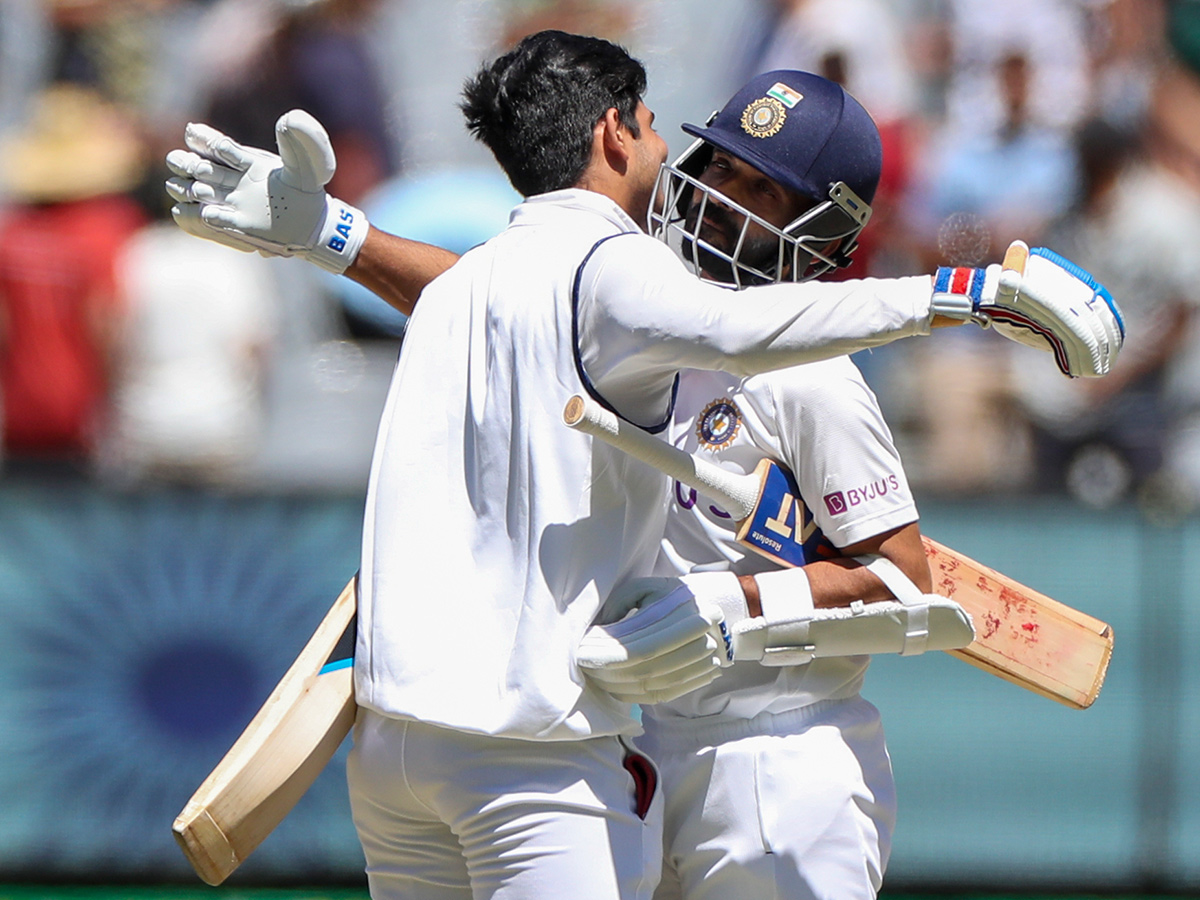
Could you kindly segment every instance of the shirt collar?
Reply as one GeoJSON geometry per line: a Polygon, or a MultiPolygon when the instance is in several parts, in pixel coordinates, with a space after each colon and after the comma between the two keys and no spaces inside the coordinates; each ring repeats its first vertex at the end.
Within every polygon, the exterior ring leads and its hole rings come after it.
{"type": "Polygon", "coordinates": [[[611,223],[621,232],[639,232],[641,228],[615,201],[605,195],[585,189],[571,188],[532,196],[528,198],[514,209],[510,217],[510,225],[525,224],[540,224],[554,217],[556,212],[562,210],[582,211],[600,215],[611,223]]]}

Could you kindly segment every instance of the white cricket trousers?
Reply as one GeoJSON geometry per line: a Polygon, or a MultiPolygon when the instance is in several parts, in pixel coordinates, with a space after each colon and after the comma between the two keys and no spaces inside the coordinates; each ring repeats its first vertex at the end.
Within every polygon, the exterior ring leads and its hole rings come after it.
{"type": "Polygon", "coordinates": [[[666,858],[655,900],[871,900],[877,896],[890,850],[896,811],[894,782],[877,709],[865,700],[823,701],[795,711],[706,725],[700,720],[669,720],[664,727],[647,721],[647,733],[636,743],[658,762],[665,796],[664,841],[666,858]]]}
{"type": "Polygon", "coordinates": [[[387,717],[359,709],[347,766],[353,817],[365,855],[372,900],[637,900],[651,899],[661,868],[662,791],[640,794],[646,817],[640,819],[638,782],[624,764],[629,751],[617,737],[549,742],[497,738],[387,717]]]}

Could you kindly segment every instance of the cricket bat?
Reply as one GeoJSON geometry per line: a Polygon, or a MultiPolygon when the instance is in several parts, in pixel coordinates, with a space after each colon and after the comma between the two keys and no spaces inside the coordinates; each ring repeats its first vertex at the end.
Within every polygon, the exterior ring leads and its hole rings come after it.
{"type": "MultiPolygon", "coordinates": [[[[1112,653],[1113,635],[1110,625],[1054,600],[927,537],[923,541],[933,576],[935,592],[955,600],[971,615],[977,633],[974,641],[963,649],[946,652],[985,671],[1074,709],[1089,707],[1099,694],[1112,653]]],[[[750,550],[786,567],[805,563],[802,543],[806,535],[798,489],[790,472],[772,460],[763,459],[752,474],[738,475],[659,439],[578,394],[570,399],[562,415],[566,424],[606,442],[718,502],[737,520],[737,541],[750,550]]]]}
{"type": "Polygon", "coordinates": [[[353,724],[356,709],[353,692],[353,658],[356,633],[356,577],[347,584],[307,644],[238,739],[184,807],[172,825],[175,838],[200,878],[210,885],[220,885],[278,825],[307,790],[337,750],[353,724]]]}

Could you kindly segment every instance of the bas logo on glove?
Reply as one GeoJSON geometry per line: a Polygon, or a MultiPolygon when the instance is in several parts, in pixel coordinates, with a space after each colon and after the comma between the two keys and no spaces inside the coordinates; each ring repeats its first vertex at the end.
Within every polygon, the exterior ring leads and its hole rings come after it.
{"type": "Polygon", "coordinates": [[[318,121],[303,110],[293,110],[276,121],[277,153],[241,145],[211,126],[189,123],[184,135],[189,150],[172,150],[165,161],[174,175],[165,185],[176,204],[171,211],[177,223],[188,233],[247,251],[256,250],[267,256],[300,256],[335,274],[342,274],[354,261],[370,227],[362,211],[328,195],[324,188],[336,171],[336,160],[328,134],[318,121]]]}

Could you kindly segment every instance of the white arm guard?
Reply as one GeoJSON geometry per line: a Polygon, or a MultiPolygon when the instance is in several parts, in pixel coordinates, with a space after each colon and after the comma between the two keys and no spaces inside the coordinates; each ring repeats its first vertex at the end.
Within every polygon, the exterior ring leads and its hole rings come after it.
{"type": "Polygon", "coordinates": [[[868,603],[857,601],[846,607],[814,609],[807,578],[802,568],[756,574],[764,616],[739,622],[733,629],[734,659],[757,660],[768,666],[803,665],[815,658],[890,653],[916,655],[928,649],[943,650],[964,647],[975,638],[970,616],[955,602],[935,594],[923,594],[891,561],[879,556],[857,558],[890,589],[897,600],[868,603]]]}
{"type": "Polygon", "coordinates": [[[935,275],[931,308],[934,314],[961,319],[971,319],[1018,343],[1052,352],[1061,371],[1072,377],[1097,377],[1106,374],[1114,364],[1124,340],[1124,323],[1119,309],[1108,290],[1083,269],[1046,248],[1029,249],[1019,240],[1012,245],[1005,259],[1021,260],[1020,268],[1002,268],[996,264],[985,269],[941,267],[935,275]]]}
{"type": "Polygon", "coordinates": [[[335,274],[341,274],[354,260],[368,232],[367,218],[361,211],[328,195],[324,189],[337,167],[330,139],[321,124],[305,111],[293,110],[276,121],[276,132],[279,154],[244,146],[205,124],[189,124],[184,135],[190,151],[172,150],[166,162],[175,176],[167,181],[167,191],[176,202],[172,212],[179,225],[189,233],[244,250],[257,250],[265,255],[300,256],[335,274]]]}

